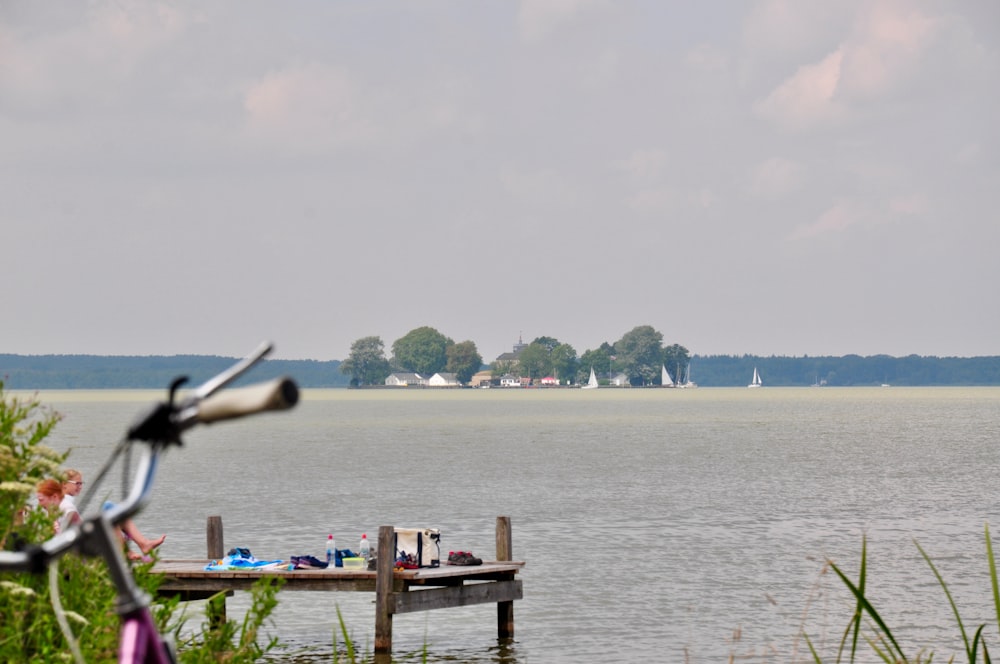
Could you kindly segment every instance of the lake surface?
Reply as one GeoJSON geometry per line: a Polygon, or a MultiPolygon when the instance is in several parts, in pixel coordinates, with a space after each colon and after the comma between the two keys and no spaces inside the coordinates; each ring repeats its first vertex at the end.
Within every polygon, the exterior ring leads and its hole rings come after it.
{"type": "MultiPolygon", "coordinates": [[[[962,651],[958,627],[939,585],[913,542],[919,540],[949,585],[970,634],[982,622],[992,651],[1000,651],[984,544],[984,524],[999,521],[996,473],[1000,459],[1000,388],[764,388],[402,391],[307,390],[297,410],[200,428],[164,460],[152,504],[137,520],[147,534],[167,533],[163,557],[204,557],[206,516],[222,515],[227,546],[247,546],[260,559],[321,553],[327,533],[335,534],[339,546],[355,548],[363,531],[373,538],[380,525],[441,528],[442,550],[461,549],[492,558],[496,515],[511,516],[514,558],[524,560],[524,600],[515,603],[514,643],[497,643],[495,605],[406,614],[394,618],[394,652],[398,657],[427,647],[429,662],[726,662],[807,662],[810,653],[799,635],[803,628],[829,662],[854,606],[842,583],[823,567],[829,557],[856,579],[863,535],[868,537],[868,594],[912,659],[922,646],[938,652],[935,661],[962,651]]],[[[40,392],[41,400],[64,415],[52,439],[53,447],[74,449],[69,463],[91,479],[128,423],[159,391],[40,392]]],[[[359,649],[370,651],[373,637],[374,596],[364,593],[286,593],[272,628],[303,661],[329,661],[332,625],[338,606],[359,649]]],[[[230,616],[247,605],[243,594],[230,601],[230,616]]]]}

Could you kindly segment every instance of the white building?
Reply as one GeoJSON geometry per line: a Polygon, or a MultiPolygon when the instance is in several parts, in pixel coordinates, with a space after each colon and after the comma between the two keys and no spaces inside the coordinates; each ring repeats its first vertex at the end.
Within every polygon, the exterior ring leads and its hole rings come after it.
{"type": "Polygon", "coordinates": [[[434,387],[460,387],[461,383],[457,379],[455,373],[436,373],[427,381],[427,385],[434,387]]]}
{"type": "Polygon", "coordinates": [[[520,378],[509,374],[506,374],[500,378],[500,387],[520,387],[522,386],[520,378]]]}
{"type": "Polygon", "coordinates": [[[412,386],[421,386],[427,384],[427,380],[418,374],[414,373],[407,373],[401,372],[399,373],[393,373],[385,379],[385,386],[392,386],[403,387],[412,386]]]}

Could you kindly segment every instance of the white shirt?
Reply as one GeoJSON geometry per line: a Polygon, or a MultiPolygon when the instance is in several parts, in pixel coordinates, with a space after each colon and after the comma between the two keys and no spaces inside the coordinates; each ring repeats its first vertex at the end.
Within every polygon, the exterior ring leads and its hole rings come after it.
{"type": "Polygon", "coordinates": [[[80,515],[76,507],[74,497],[69,495],[64,495],[59,507],[60,507],[61,515],[57,523],[58,530],[60,531],[69,526],[74,514],[78,516],[80,515]]]}

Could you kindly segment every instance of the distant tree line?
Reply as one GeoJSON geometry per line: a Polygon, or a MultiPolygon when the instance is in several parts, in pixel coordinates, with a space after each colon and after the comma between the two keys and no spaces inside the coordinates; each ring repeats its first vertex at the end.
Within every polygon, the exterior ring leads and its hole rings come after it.
{"type": "Polygon", "coordinates": [[[740,380],[748,384],[755,365],[762,375],[764,384],[771,386],[875,386],[886,384],[897,386],[979,386],[1000,385],[1000,356],[986,356],[966,358],[909,355],[904,357],[880,355],[862,357],[858,355],[802,357],[768,356],[716,356],[694,357],[693,364],[699,386],[727,386],[738,385],[740,380]]]}
{"type": "MultiPolygon", "coordinates": [[[[679,344],[663,345],[661,334],[649,326],[638,326],[613,343],[605,342],[578,355],[573,346],[544,335],[521,347],[516,359],[497,360],[487,368],[472,341],[454,342],[432,328],[417,328],[392,344],[392,356],[387,358],[380,337],[365,337],[355,341],[347,360],[266,360],[236,384],[256,382],[283,375],[293,376],[302,387],[317,388],[382,385],[392,371],[410,371],[428,376],[443,371],[453,373],[465,384],[475,372],[488,368],[498,377],[506,372],[535,379],[551,375],[571,384],[585,383],[592,366],[605,384],[611,375],[625,374],[630,385],[658,385],[663,365],[678,382],[690,370],[692,380],[702,387],[746,386],[757,366],[765,386],[874,386],[885,384],[900,386],[959,386],[1000,385],[1000,356],[964,357],[861,355],[800,357],[774,356],[691,355],[679,344]]],[[[0,379],[8,390],[61,389],[165,389],[176,376],[187,375],[194,386],[231,365],[236,358],[192,355],[155,356],[30,355],[0,354],[0,379]]]]}
{"type": "MultiPolygon", "coordinates": [[[[196,386],[232,365],[237,358],[214,356],[185,355],[165,356],[22,355],[0,354],[0,379],[7,390],[64,389],[166,389],[174,378],[188,375],[190,386],[196,386]]],[[[280,376],[292,376],[302,387],[345,387],[349,381],[338,371],[341,361],[289,360],[264,360],[250,372],[236,381],[233,385],[243,385],[263,381],[280,376]]]]}

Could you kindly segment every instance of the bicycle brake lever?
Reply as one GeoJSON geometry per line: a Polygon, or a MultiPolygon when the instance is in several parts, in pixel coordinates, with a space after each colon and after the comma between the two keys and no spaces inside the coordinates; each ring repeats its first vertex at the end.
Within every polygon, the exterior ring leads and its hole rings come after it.
{"type": "Polygon", "coordinates": [[[174,422],[173,415],[175,409],[172,403],[163,402],[155,405],[128,430],[127,438],[131,441],[137,440],[149,442],[171,442],[180,444],[180,433],[174,422]]]}

